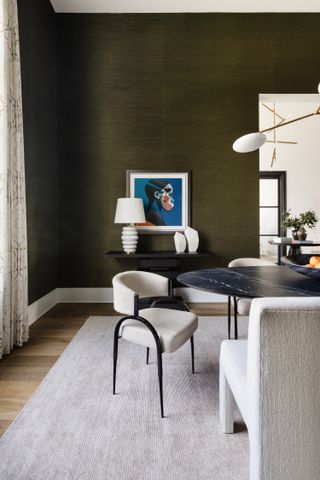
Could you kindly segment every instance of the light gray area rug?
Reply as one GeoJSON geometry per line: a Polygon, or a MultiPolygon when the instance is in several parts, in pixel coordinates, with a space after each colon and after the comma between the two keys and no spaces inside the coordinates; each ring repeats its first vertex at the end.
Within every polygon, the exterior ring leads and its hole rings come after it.
{"type": "MultiPolygon", "coordinates": [[[[155,351],[151,351],[151,365],[145,365],[145,348],[120,340],[117,395],[112,396],[112,355],[113,331],[117,317],[90,317],[53,367],[17,418],[0,440],[0,480],[9,480],[220,480],[248,480],[249,453],[247,431],[239,424],[239,433],[225,436],[220,429],[218,413],[218,363],[220,344],[226,335],[226,319],[219,317],[201,317],[195,337],[195,353],[196,375],[191,375],[190,342],[175,353],[164,355],[164,404],[166,419],[161,419],[160,414],[155,351]]],[[[240,318],[240,335],[246,335],[246,319],[240,318]]]]}

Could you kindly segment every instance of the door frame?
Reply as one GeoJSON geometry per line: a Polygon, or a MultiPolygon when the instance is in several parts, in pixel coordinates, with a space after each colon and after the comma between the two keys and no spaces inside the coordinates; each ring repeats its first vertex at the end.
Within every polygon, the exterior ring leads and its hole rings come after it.
{"type": "MultiPolygon", "coordinates": [[[[259,179],[274,179],[278,180],[278,207],[279,211],[278,220],[278,235],[282,237],[286,235],[286,229],[281,226],[282,217],[287,208],[287,201],[286,178],[286,171],[259,171],[259,179]]],[[[286,246],[280,246],[282,256],[286,254],[286,246]]],[[[259,219],[260,217],[260,201],[259,199],[259,219]]],[[[269,236],[267,235],[260,235],[259,231],[259,240],[261,236],[269,236]]],[[[270,235],[271,238],[274,235],[270,235]]]]}

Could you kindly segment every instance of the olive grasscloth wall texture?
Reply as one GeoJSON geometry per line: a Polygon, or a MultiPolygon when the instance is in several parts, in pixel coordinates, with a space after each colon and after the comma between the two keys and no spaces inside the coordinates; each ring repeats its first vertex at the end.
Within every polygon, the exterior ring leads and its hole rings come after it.
{"type": "Polygon", "coordinates": [[[57,27],[56,16],[48,0],[18,0],[18,8],[21,60],[22,90],[22,97],[24,124],[25,162],[27,211],[27,228],[28,244],[29,304],[56,288],[58,284],[58,148],[57,140],[58,114],[58,79],[57,44],[57,27]]]}
{"type": "MultiPolygon", "coordinates": [[[[58,287],[110,287],[112,276],[119,271],[119,266],[103,256],[106,250],[120,249],[121,225],[113,225],[116,198],[126,195],[126,170],[192,171],[192,226],[199,231],[201,249],[213,249],[215,256],[201,264],[188,264],[189,268],[226,265],[231,258],[258,255],[258,152],[244,155],[234,153],[231,146],[236,137],[258,129],[258,93],[316,93],[320,68],[320,58],[315,47],[320,41],[319,14],[208,14],[56,14],[57,47],[58,143],[58,287]]],[[[145,235],[140,237],[140,249],[174,249],[172,235],[145,235]]],[[[44,282],[30,271],[30,277],[35,286],[44,282]]],[[[23,61],[28,62],[27,53],[23,61]]]]}

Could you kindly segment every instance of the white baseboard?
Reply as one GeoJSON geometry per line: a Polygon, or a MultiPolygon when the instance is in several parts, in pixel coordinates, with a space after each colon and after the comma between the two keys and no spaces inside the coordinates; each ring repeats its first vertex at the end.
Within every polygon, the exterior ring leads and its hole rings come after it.
{"type": "Polygon", "coordinates": [[[191,288],[182,287],[180,288],[176,288],[175,291],[176,295],[182,296],[184,300],[188,302],[201,303],[223,303],[227,302],[227,296],[223,295],[211,293],[206,292],[191,288]]]}
{"type": "MultiPolygon", "coordinates": [[[[30,305],[28,307],[29,326],[54,306],[58,303],[113,303],[113,288],[56,288],[30,305]]],[[[175,293],[183,297],[185,301],[197,303],[216,303],[221,302],[223,303],[227,301],[227,297],[219,294],[213,294],[190,288],[175,288],[175,293]]]]}
{"type": "MultiPolygon", "coordinates": [[[[59,288],[58,299],[59,302],[68,303],[113,303],[113,288],[59,288]]],[[[211,303],[226,302],[226,297],[223,295],[213,294],[190,288],[185,287],[175,289],[175,294],[182,296],[186,302],[187,301],[197,303],[211,303]]]]}
{"type": "Polygon", "coordinates": [[[58,288],[58,302],[65,303],[113,303],[113,288],[58,288]]]}
{"type": "Polygon", "coordinates": [[[33,323],[44,314],[54,306],[58,303],[58,289],[55,289],[50,292],[33,303],[28,306],[28,322],[30,326],[33,323]]]}

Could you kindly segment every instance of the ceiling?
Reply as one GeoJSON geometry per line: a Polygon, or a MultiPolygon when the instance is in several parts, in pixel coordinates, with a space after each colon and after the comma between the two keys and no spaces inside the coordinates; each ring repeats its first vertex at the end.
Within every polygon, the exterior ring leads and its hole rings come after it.
{"type": "Polygon", "coordinates": [[[319,0],[268,0],[187,0],[51,0],[54,10],[58,13],[168,13],[191,12],[320,12],[320,4],[319,0]]]}

